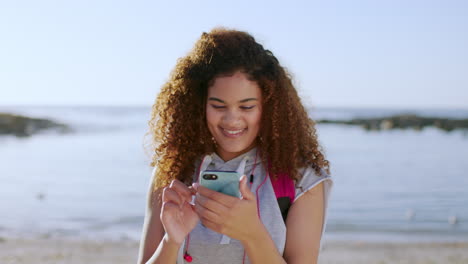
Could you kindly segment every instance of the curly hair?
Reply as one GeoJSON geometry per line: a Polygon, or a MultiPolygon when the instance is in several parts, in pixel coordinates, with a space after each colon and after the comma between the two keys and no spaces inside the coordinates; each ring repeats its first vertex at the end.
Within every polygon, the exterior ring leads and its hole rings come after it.
{"type": "Polygon", "coordinates": [[[216,150],[207,126],[205,109],[208,88],[216,77],[241,71],[246,75],[248,79],[257,83],[261,90],[263,99],[261,125],[256,145],[261,149],[261,159],[270,163],[269,172],[274,178],[279,173],[286,173],[297,182],[302,177],[298,173],[298,168],[310,166],[321,176],[323,170],[329,173],[329,162],[325,159],[318,141],[314,121],[310,119],[293,85],[290,74],[280,64],[271,51],[267,50],[246,32],[215,27],[210,33],[203,33],[191,52],[186,56],[179,59],[167,82],[162,87],[152,108],[151,118],[148,122],[152,138],[151,145],[152,157],[151,166],[156,167],[153,185],[154,189],[166,186],[174,179],[178,179],[187,184],[191,184],[196,159],[216,150]]]}

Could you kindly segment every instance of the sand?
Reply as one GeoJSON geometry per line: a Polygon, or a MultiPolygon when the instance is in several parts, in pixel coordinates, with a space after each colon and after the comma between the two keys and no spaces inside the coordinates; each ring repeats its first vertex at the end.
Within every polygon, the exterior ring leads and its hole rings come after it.
{"type": "Polygon", "coordinates": [[[383,264],[387,263],[408,264],[455,263],[468,263],[468,242],[445,243],[389,243],[355,242],[333,242],[324,244],[322,251],[319,258],[319,263],[325,263],[329,264],[340,263],[356,264],[360,263],[365,264],[383,264]]]}
{"type": "MultiPolygon", "coordinates": [[[[70,240],[50,238],[46,239],[1,238],[0,243],[0,264],[25,263],[42,263],[52,264],[67,263],[71,264],[80,263],[111,263],[115,264],[122,263],[136,263],[138,251],[138,242],[132,241],[107,241],[103,242],[84,240],[70,240]]],[[[414,264],[423,263],[468,263],[468,243],[461,242],[453,243],[380,243],[348,241],[333,241],[325,243],[318,262],[322,264],[353,263],[359,264],[409,263],[414,264]]]]}

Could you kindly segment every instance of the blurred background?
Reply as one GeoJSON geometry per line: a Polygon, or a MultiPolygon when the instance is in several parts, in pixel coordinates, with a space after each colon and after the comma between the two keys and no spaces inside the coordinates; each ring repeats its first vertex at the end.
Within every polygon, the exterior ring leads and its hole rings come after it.
{"type": "MultiPolygon", "coordinates": [[[[360,1],[262,1],[256,2],[184,1],[4,1],[0,3],[0,113],[0,125],[8,124],[9,114],[48,119],[64,125],[66,129],[40,129],[30,124],[24,133],[3,133],[0,137],[0,237],[81,238],[85,239],[138,241],[140,237],[151,168],[143,146],[150,110],[161,85],[166,81],[178,58],[185,55],[202,33],[218,25],[247,31],[275,55],[290,72],[304,103],[315,120],[348,121],[357,118],[381,118],[398,115],[412,115],[443,120],[468,119],[468,2],[464,1],[360,1]]],[[[392,125],[373,129],[333,122],[317,124],[318,133],[335,181],[330,203],[326,240],[401,241],[468,241],[468,134],[466,129],[456,127],[445,131],[434,125],[392,129],[392,125]]]]}

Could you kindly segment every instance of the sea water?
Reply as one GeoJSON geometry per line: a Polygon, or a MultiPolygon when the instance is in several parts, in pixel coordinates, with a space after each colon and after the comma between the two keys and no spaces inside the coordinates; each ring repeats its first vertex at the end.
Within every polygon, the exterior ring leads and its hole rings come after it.
{"type": "MultiPolygon", "coordinates": [[[[78,107],[0,106],[0,111],[17,113],[35,117],[46,117],[70,125],[74,132],[66,134],[47,132],[25,138],[10,136],[0,136],[0,236],[47,236],[104,239],[139,239],[144,218],[147,194],[151,169],[149,165],[150,158],[145,152],[144,146],[150,112],[150,107],[78,107]]],[[[326,157],[330,162],[334,185],[329,205],[326,237],[331,239],[416,240],[468,240],[468,133],[459,130],[446,132],[431,127],[421,131],[407,130],[367,131],[357,126],[333,125],[317,125],[317,132],[326,157]]],[[[310,110],[310,115],[317,119],[325,118],[346,120],[356,117],[376,117],[404,113],[412,113],[428,116],[468,118],[468,110],[429,110],[319,108],[310,110]]]]}

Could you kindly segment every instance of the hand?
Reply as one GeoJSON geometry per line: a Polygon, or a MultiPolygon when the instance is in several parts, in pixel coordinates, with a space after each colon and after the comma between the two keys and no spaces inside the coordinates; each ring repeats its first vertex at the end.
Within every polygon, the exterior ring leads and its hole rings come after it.
{"type": "Polygon", "coordinates": [[[247,178],[245,175],[240,178],[239,186],[242,197],[241,199],[218,192],[212,190],[197,184],[192,185],[197,191],[195,203],[195,210],[198,214],[203,225],[216,232],[224,234],[240,241],[245,241],[249,239],[251,235],[256,233],[262,224],[258,216],[256,197],[250,190],[247,185],[247,178]]]}
{"type": "Polygon", "coordinates": [[[178,180],[173,180],[169,186],[164,188],[162,198],[162,205],[160,217],[163,226],[166,232],[166,237],[171,243],[175,243],[180,246],[188,233],[197,225],[199,218],[197,214],[194,210],[194,206],[189,203],[192,199],[192,196],[195,192],[192,187],[188,187],[178,180]]]}

